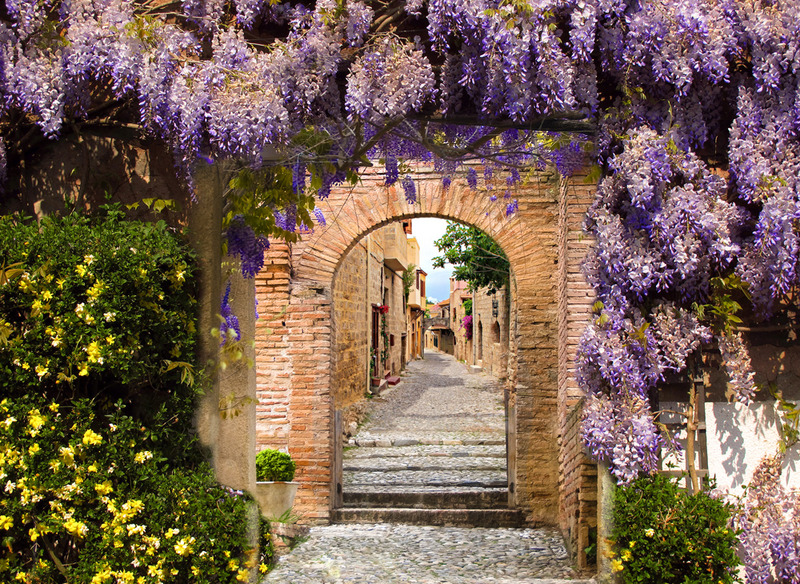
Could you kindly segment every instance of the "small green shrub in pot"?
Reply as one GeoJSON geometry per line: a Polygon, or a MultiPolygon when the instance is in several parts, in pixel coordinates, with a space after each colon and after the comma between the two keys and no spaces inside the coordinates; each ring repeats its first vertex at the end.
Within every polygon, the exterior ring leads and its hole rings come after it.
{"type": "Polygon", "coordinates": [[[295,475],[296,465],[289,454],[271,449],[265,449],[258,453],[256,457],[256,469],[257,481],[292,481],[295,475]]]}

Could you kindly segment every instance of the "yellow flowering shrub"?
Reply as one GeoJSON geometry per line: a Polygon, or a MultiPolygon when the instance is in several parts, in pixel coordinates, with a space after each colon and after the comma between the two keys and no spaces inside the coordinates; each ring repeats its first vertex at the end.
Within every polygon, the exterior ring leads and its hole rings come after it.
{"type": "Polygon", "coordinates": [[[143,384],[152,385],[153,392],[168,391],[181,382],[194,358],[194,323],[195,307],[192,252],[163,222],[154,224],[126,221],[120,211],[109,207],[102,215],[91,218],[74,214],[61,218],[46,217],[40,223],[15,216],[0,217],[0,247],[9,277],[0,280],[0,344],[0,378],[10,382],[5,391],[21,395],[36,390],[52,391],[73,397],[92,397],[102,384],[103,394],[125,399],[143,384]]]}
{"type": "MultiPolygon", "coordinates": [[[[234,583],[242,581],[258,554],[249,548],[246,532],[249,497],[216,484],[212,471],[193,454],[175,462],[164,456],[178,438],[173,431],[153,431],[119,410],[100,414],[88,400],[65,404],[47,403],[41,395],[0,400],[0,487],[5,491],[0,501],[0,582],[11,582],[21,574],[20,582],[107,584],[132,581],[137,584],[178,583],[234,583]],[[128,448],[132,440],[143,450],[128,448]]],[[[269,563],[271,549],[266,545],[259,560],[269,563]]]]}
{"type": "Polygon", "coordinates": [[[191,374],[194,363],[194,289],[192,255],[164,224],[128,223],[113,208],[99,218],[69,217],[34,222],[12,217],[0,217],[0,244],[4,257],[4,278],[0,280],[0,531],[0,582],[38,584],[235,584],[258,566],[268,567],[272,552],[265,529],[259,550],[251,549],[247,533],[249,497],[218,485],[191,432],[197,383],[191,374]]]}

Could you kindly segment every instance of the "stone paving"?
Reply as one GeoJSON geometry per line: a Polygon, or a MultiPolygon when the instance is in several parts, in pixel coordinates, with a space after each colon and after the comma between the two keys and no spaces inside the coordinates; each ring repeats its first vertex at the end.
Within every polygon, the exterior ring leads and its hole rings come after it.
{"type": "Polygon", "coordinates": [[[365,525],[336,525],[311,528],[309,540],[297,546],[291,554],[282,557],[277,568],[267,576],[264,582],[290,584],[554,584],[568,581],[572,584],[585,581],[574,581],[574,574],[567,564],[562,539],[556,531],[548,529],[506,529],[460,528],[377,524],[365,525]]]}
{"type": "MultiPolygon", "coordinates": [[[[351,440],[343,458],[343,485],[345,493],[383,492],[390,493],[479,491],[501,493],[506,491],[505,424],[501,387],[488,374],[471,374],[449,355],[428,351],[424,360],[411,362],[401,382],[372,401],[367,421],[351,440]]],[[[364,524],[355,523],[312,527],[307,540],[280,558],[278,565],[261,583],[310,584],[546,584],[593,582],[575,579],[560,533],[553,529],[439,527],[380,523],[364,524]]]]}

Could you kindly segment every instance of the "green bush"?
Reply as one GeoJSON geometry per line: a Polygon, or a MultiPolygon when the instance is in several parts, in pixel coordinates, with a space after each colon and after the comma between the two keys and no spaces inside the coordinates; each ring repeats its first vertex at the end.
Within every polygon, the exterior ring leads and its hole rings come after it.
{"type": "Polygon", "coordinates": [[[74,214],[61,218],[44,218],[41,223],[15,216],[0,217],[0,248],[3,252],[0,281],[0,378],[6,382],[6,391],[18,395],[35,391],[71,397],[94,397],[101,393],[104,400],[154,398],[153,392],[174,390],[187,368],[175,364],[193,363],[195,348],[195,297],[192,277],[194,268],[192,253],[164,223],[127,222],[118,210],[106,209],[104,215],[91,218],[74,214]]]}
{"type": "Polygon", "coordinates": [[[99,414],[90,400],[79,400],[67,406],[35,395],[0,401],[0,474],[3,478],[5,495],[0,502],[0,581],[92,583],[131,582],[202,582],[213,583],[247,581],[247,562],[269,562],[269,557],[257,558],[257,550],[250,549],[246,533],[248,497],[216,484],[211,469],[204,464],[178,465],[164,455],[164,440],[173,439],[172,433],[145,427],[133,418],[118,411],[99,414]]]}
{"type": "Polygon", "coordinates": [[[270,449],[265,449],[258,453],[256,457],[256,475],[258,481],[292,481],[295,475],[296,465],[289,454],[270,449]]]}
{"type": "Polygon", "coordinates": [[[218,485],[200,450],[191,426],[198,387],[194,377],[195,307],[192,254],[167,225],[125,221],[118,210],[108,208],[101,217],[46,218],[41,224],[14,217],[0,217],[0,396],[0,489],[0,582],[23,582],[27,584],[232,584],[250,579],[250,568],[261,562],[262,571],[267,571],[272,553],[266,524],[262,524],[262,547],[253,549],[246,527],[254,504],[246,494],[218,485]]]}
{"type": "Polygon", "coordinates": [[[739,581],[736,571],[739,561],[736,554],[737,532],[729,525],[736,506],[711,496],[706,490],[690,495],[664,475],[657,474],[639,479],[628,486],[618,488],[614,497],[614,526],[612,534],[614,549],[612,567],[624,584],[633,583],[660,584],[664,583],[727,584],[739,581]]]}

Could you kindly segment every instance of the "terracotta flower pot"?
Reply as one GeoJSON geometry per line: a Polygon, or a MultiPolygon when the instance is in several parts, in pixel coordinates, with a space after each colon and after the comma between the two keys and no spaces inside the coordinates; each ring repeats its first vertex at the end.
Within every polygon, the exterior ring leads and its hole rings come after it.
{"type": "Polygon", "coordinates": [[[271,481],[266,482],[257,482],[254,493],[253,494],[259,506],[262,516],[269,519],[276,519],[280,517],[288,510],[292,508],[295,496],[299,486],[299,482],[271,481]]]}

